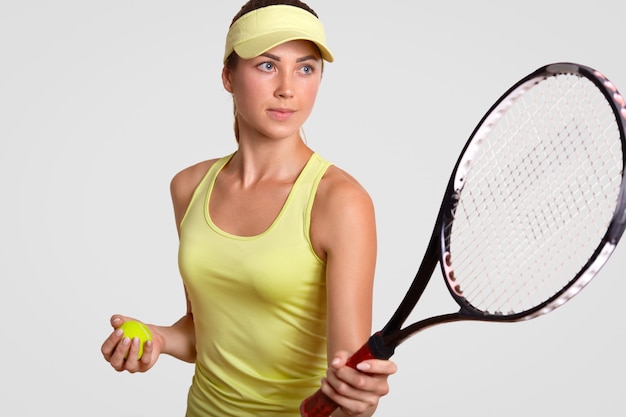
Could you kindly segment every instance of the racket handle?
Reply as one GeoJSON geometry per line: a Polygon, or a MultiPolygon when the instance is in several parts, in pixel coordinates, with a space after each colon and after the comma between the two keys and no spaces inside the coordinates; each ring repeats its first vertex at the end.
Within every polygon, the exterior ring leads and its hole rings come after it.
{"type": "MultiPolygon", "coordinates": [[[[356,352],[348,359],[346,365],[354,369],[360,363],[365,360],[372,359],[388,359],[394,354],[394,348],[385,345],[380,332],[377,332],[356,352]]],[[[302,417],[329,417],[338,406],[335,402],[331,399],[319,388],[314,394],[308,397],[301,403],[300,412],[302,417]]]]}

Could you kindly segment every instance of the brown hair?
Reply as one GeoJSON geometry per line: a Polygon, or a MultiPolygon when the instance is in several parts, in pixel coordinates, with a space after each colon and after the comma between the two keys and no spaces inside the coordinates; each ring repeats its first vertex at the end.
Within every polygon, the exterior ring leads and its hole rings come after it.
{"type": "MultiPolygon", "coordinates": [[[[317,18],[319,18],[315,11],[302,1],[298,0],[250,0],[245,3],[234,17],[231,23],[231,26],[242,16],[252,11],[265,7],[277,5],[285,5],[298,7],[307,11],[312,14],[317,18]]],[[[226,60],[225,67],[230,70],[234,70],[237,64],[239,58],[235,52],[232,52],[226,60]]],[[[234,117],[234,131],[236,140],[239,141],[239,129],[237,117],[237,110],[235,105],[233,105],[234,117]]]]}

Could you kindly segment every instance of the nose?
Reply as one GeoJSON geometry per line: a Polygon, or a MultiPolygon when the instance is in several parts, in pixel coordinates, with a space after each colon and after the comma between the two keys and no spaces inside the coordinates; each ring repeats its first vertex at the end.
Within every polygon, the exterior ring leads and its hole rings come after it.
{"type": "Polygon", "coordinates": [[[276,96],[283,99],[290,98],[294,96],[294,83],[293,74],[283,73],[279,80],[275,93],[276,96]]]}

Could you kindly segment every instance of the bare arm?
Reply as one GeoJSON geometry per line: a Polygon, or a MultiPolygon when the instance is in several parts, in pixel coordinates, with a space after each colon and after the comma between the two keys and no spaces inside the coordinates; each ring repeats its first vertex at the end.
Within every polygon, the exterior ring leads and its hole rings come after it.
{"type": "Polygon", "coordinates": [[[345,366],[346,359],[365,343],[371,334],[373,287],[377,248],[374,207],[368,194],[354,179],[344,172],[332,167],[320,185],[313,212],[311,233],[316,252],[327,260],[328,322],[328,348],[329,368],[328,375],[321,389],[341,406],[333,416],[355,415],[371,416],[376,409],[379,399],[388,392],[387,377],[396,371],[394,362],[373,360],[362,365],[369,367],[366,374],[345,366]]]}
{"type": "MultiPolygon", "coordinates": [[[[169,327],[161,329],[164,335],[164,339],[163,352],[182,360],[189,362],[194,362],[196,357],[195,345],[196,341],[192,310],[186,289],[185,290],[186,308],[187,310],[186,315],[169,327]]],[[[173,205],[177,231],[180,237],[180,227],[194,192],[197,186],[211,165],[215,161],[205,161],[187,168],[175,175],[170,184],[170,189],[173,205]]]]}

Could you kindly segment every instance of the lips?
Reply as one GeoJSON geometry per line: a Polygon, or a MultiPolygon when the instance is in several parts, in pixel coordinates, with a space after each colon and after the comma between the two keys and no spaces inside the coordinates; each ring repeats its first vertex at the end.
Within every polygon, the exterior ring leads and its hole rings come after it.
{"type": "Polygon", "coordinates": [[[268,113],[272,119],[279,121],[285,121],[289,119],[295,114],[295,110],[290,109],[278,108],[268,109],[268,113]]]}

